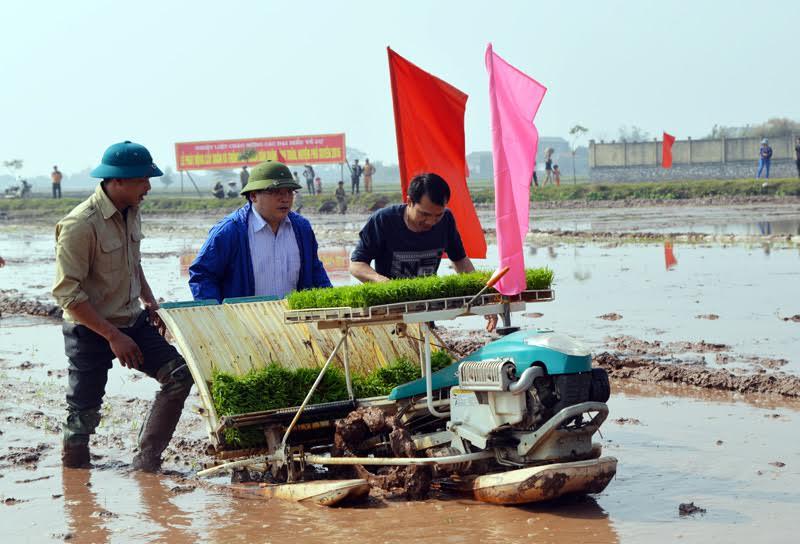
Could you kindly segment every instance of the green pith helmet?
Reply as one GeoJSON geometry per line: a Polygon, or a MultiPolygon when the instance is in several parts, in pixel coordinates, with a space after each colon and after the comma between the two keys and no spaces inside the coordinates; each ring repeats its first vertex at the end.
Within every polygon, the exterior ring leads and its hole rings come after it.
{"type": "Polygon", "coordinates": [[[127,179],[143,177],[158,177],[163,175],[162,171],[155,165],[148,150],[142,145],[126,140],[126,141],[114,144],[107,148],[102,158],[101,164],[92,170],[90,174],[91,177],[107,179],[112,178],[127,179]]]}
{"type": "Polygon", "coordinates": [[[295,181],[289,169],[285,164],[274,161],[267,161],[259,164],[252,168],[250,172],[250,176],[246,185],[239,193],[245,196],[248,192],[274,188],[276,189],[285,188],[296,190],[301,188],[301,185],[295,181]]]}

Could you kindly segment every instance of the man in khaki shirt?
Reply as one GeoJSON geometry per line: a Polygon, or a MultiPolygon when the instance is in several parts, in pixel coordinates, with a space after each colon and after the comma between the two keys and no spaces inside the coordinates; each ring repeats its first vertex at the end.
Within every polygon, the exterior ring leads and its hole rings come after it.
{"type": "Polygon", "coordinates": [[[52,293],[64,312],[63,332],[69,365],[67,395],[67,417],[64,424],[62,462],[65,467],[85,468],[90,466],[89,440],[100,421],[100,412],[109,370],[115,357],[123,366],[140,371],[159,381],[161,387],[139,433],[139,451],[132,462],[135,469],[156,472],[161,466],[161,455],[171,438],[192,385],[192,380],[182,356],[159,334],[157,313],[158,305],[141,267],[140,246],[142,237],[139,206],[150,187],[149,178],[163,175],[144,146],[127,141],[110,146],[104,154],[101,163],[90,175],[103,179],[94,194],[71,211],[56,227],[56,278],[52,293]]]}
{"type": "Polygon", "coordinates": [[[366,192],[372,192],[373,176],[375,174],[376,170],[375,166],[366,157],[363,169],[364,183],[366,192]]]}

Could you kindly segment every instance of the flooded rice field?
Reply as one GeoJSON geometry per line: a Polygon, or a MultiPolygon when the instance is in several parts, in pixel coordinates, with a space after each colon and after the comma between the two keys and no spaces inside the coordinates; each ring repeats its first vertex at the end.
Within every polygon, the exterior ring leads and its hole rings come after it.
{"type": "MultiPolygon", "coordinates": [[[[62,470],[59,455],[66,364],[59,321],[10,311],[10,300],[38,301],[47,306],[53,274],[53,224],[0,223],[0,253],[7,262],[0,278],[0,440],[0,534],[3,542],[251,542],[324,541],[405,542],[422,538],[442,542],[750,542],[795,542],[793,515],[800,503],[800,398],[791,387],[752,389],[694,387],[675,383],[674,374],[650,383],[622,372],[612,381],[611,414],[601,430],[605,453],[619,458],[618,475],[601,495],[522,507],[496,507],[436,491],[426,502],[374,499],[358,507],[328,508],[234,498],[221,486],[227,477],[205,480],[193,476],[205,458],[205,436],[199,416],[187,409],[168,453],[166,476],[139,475],[128,468],[139,424],[156,385],[116,365],[110,374],[103,422],[93,442],[94,470],[62,470]],[[690,503],[703,510],[681,515],[678,505],[690,503]]],[[[598,356],[631,357],[648,364],[680,366],[696,373],[724,372],[736,378],[788,384],[800,374],[800,205],[743,207],[546,210],[536,214],[532,226],[545,235],[530,235],[526,245],[526,264],[554,269],[556,301],[529,305],[525,315],[514,315],[514,325],[558,330],[584,340],[598,356]],[[624,241],[613,234],[630,233],[698,233],[720,237],[696,243],[670,239],[624,241]],[[611,234],[606,240],[558,237],[560,230],[611,234]]],[[[145,218],[144,267],[156,295],[170,301],[190,299],[185,269],[214,219],[207,217],[145,218]]],[[[347,257],[364,216],[311,216],[320,242],[322,256],[335,284],[348,283],[347,257]]],[[[455,323],[456,333],[482,327],[482,318],[466,318],[455,323]]],[[[489,258],[475,265],[490,269],[497,264],[496,246],[490,245],[489,258]]],[[[193,393],[187,406],[200,404],[193,393]]]]}

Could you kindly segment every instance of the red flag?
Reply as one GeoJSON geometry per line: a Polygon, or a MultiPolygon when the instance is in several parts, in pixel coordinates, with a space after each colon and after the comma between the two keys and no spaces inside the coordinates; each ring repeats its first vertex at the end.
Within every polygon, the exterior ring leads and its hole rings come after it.
{"type": "Polygon", "coordinates": [[[453,214],[467,254],[470,258],[486,258],[486,240],[467,186],[465,174],[467,170],[465,152],[464,117],[467,95],[444,81],[422,70],[387,47],[388,52],[402,192],[405,201],[410,180],[416,175],[426,172],[436,173],[446,180],[451,190],[451,198],[447,206],[453,214]]]}
{"type": "Polygon", "coordinates": [[[663,131],[662,156],[662,168],[671,168],[672,164],[672,146],[675,140],[675,137],[663,131]]]}
{"type": "Polygon", "coordinates": [[[678,264],[678,262],[674,254],[673,249],[673,245],[671,241],[665,241],[664,246],[665,264],[666,270],[670,270],[673,267],[678,264]]]}

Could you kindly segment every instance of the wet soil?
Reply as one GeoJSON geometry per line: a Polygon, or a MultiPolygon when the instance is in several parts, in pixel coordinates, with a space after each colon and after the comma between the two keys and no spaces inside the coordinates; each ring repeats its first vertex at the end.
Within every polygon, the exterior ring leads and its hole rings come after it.
{"type": "Polygon", "coordinates": [[[50,317],[58,319],[62,317],[62,312],[61,308],[54,304],[52,300],[31,300],[15,289],[0,289],[0,318],[4,315],[26,315],[50,317]]]}
{"type": "MultiPolygon", "coordinates": [[[[330,509],[235,498],[224,488],[229,476],[201,480],[194,475],[209,460],[204,424],[194,410],[201,402],[193,393],[165,457],[165,475],[138,474],[130,470],[138,430],[157,385],[151,380],[115,366],[110,373],[101,426],[92,440],[92,470],[60,469],[59,445],[66,379],[60,324],[36,306],[51,304],[47,292],[52,272],[52,226],[43,224],[39,233],[12,226],[3,253],[10,265],[0,271],[0,287],[11,302],[0,308],[0,538],[5,542],[237,542],[263,541],[390,542],[426,541],[579,542],[756,541],[793,542],[797,536],[793,521],[800,498],[800,439],[796,349],[797,306],[788,294],[798,279],[795,249],[767,252],[760,242],[774,243],[771,237],[736,234],[732,243],[715,226],[742,214],[774,218],[798,206],[750,203],[741,208],[676,206],[666,215],[658,207],[608,210],[590,207],[577,214],[535,209],[536,222],[550,222],[543,230],[610,233],[636,232],[679,233],[696,217],[710,225],[704,242],[689,249],[676,245],[677,269],[664,270],[660,245],[626,246],[622,235],[601,236],[603,245],[592,246],[590,236],[582,234],[572,246],[569,238],[555,235],[556,245],[528,256],[532,264],[556,267],[558,301],[514,324],[555,328],[585,340],[612,375],[611,414],[598,437],[606,454],[619,458],[619,473],[601,495],[522,507],[499,507],[478,503],[434,485],[427,500],[408,502],[399,494],[376,495],[363,506],[330,509]],[[705,515],[680,516],[676,505],[693,503],[706,510],[705,515]],[[626,316],[617,322],[596,319],[607,312],[626,316]],[[586,231],[570,227],[570,221],[588,219],[586,231]],[[751,277],[735,274],[753,269],[751,277]]],[[[168,301],[188,298],[183,276],[177,258],[201,243],[210,221],[185,218],[152,222],[143,250],[148,274],[168,301]]],[[[364,220],[362,215],[314,219],[322,247],[350,243],[364,220]]],[[[482,318],[462,320],[473,330],[439,328],[442,337],[462,356],[498,337],[480,330],[482,318]]]]}
{"type": "MultiPolygon", "coordinates": [[[[779,372],[766,372],[782,367],[789,362],[784,359],[777,359],[732,353],[730,346],[718,343],[682,341],[676,342],[648,341],[625,336],[607,338],[606,345],[612,352],[605,351],[593,357],[593,365],[607,370],[613,382],[617,380],[628,380],[645,383],[677,383],[705,388],[750,393],[776,394],[791,397],[800,397],[800,376],[779,372]],[[722,364],[745,363],[751,368],[746,374],[741,370],[737,373],[724,369],[710,368],[704,359],[695,355],[715,353],[715,361],[722,364]]],[[[470,354],[498,336],[484,331],[464,331],[439,327],[438,332],[450,350],[462,356],[470,354]]]]}
{"type": "MultiPolygon", "coordinates": [[[[365,448],[363,443],[373,437],[387,435],[392,454],[396,457],[415,457],[413,440],[408,431],[392,416],[386,416],[382,410],[374,407],[360,407],[336,423],[332,456],[364,457],[375,453],[369,448],[365,448]]],[[[422,500],[428,497],[432,481],[432,473],[430,467],[420,466],[398,467],[383,467],[377,470],[371,470],[361,464],[352,467],[356,477],[365,479],[372,487],[394,494],[389,496],[401,495],[409,500],[422,500]]]]}

